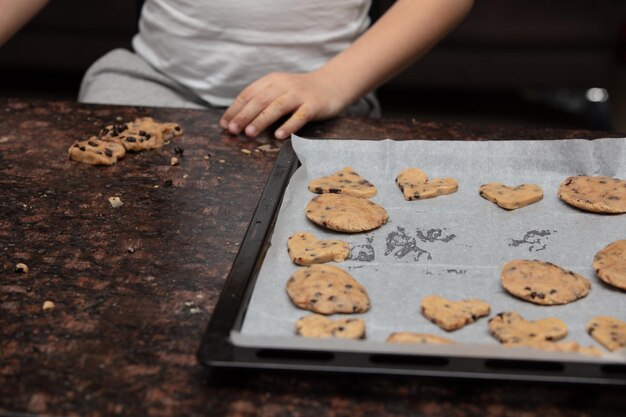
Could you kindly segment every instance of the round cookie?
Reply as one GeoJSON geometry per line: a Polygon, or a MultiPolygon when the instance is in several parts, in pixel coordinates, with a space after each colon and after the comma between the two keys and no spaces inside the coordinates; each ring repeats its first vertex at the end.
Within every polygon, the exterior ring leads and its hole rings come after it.
{"type": "Polygon", "coordinates": [[[394,332],[387,337],[386,343],[396,343],[437,344],[454,344],[455,342],[449,339],[440,336],[429,334],[423,333],[401,332],[394,332]]]}
{"type": "Polygon", "coordinates": [[[399,173],[395,180],[399,187],[405,199],[409,201],[415,200],[432,198],[453,193],[458,190],[458,182],[453,178],[437,178],[429,180],[427,174],[417,168],[407,168],[399,173]]]}
{"type": "Polygon", "coordinates": [[[517,297],[536,304],[545,305],[565,304],[574,301],[587,295],[591,287],[590,281],[580,275],[548,262],[536,260],[512,260],[503,266],[501,274],[501,281],[504,288],[511,294],[517,297]]]}
{"type": "Polygon", "coordinates": [[[357,197],[368,198],[375,196],[377,192],[376,187],[367,180],[354,171],[352,167],[347,167],[330,175],[312,180],[308,186],[309,191],[320,194],[327,193],[338,193],[357,197]]]}
{"type": "Polygon", "coordinates": [[[388,219],[388,213],[383,207],[367,199],[340,194],[323,194],[312,199],[306,206],[306,215],[309,220],[323,227],[336,231],[352,233],[367,231],[377,228],[386,223],[388,219]]]}
{"type": "Polygon", "coordinates": [[[538,341],[553,341],[561,339],[566,336],[568,331],[567,326],[563,321],[552,317],[534,321],[528,321],[522,318],[518,313],[512,312],[503,312],[490,319],[488,323],[490,334],[503,343],[521,343],[525,344],[538,341]]]}
{"type": "Polygon", "coordinates": [[[345,271],[335,266],[315,264],[298,270],[289,278],[286,287],[287,293],[294,304],[300,308],[323,314],[346,313],[363,313],[369,310],[371,302],[365,288],[356,280],[345,271]]]}
{"type": "Polygon", "coordinates": [[[318,240],[313,234],[306,232],[296,232],[288,238],[288,251],[293,263],[300,265],[307,265],[323,263],[332,261],[337,262],[341,262],[350,256],[350,247],[347,242],[339,240],[318,240]]]}
{"type": "Polygon", "coordinates": [[[424,316],[443,329],[447,331],[456,330],[476,321],[480,317],[485,316],[489,314],[490,308],[489,304],[480,300],[471,299],[459,301],[451,301],[439,296],[431,295],[422,299],[421,304],[421,311],[424,316]]]}
{"type": "Polygon", "coordinates": [[[608,213],[626,213],[626,181],[620,179],[604,176],[573,176],[568,178],[560,184],[558,192],[559,197],[564,201],[569,204],[580,209],[593,212],[608,213]]]}
{"type": "Polygon", "coordinates": [[[626,347],[626,322],[620,320],[609,316],[599,316],[591,319],[587,325],[587,332],[598,342],[611,352],[626,347]]]}
{"type": "Polygon", "coordinates": [[[79,162],[95,165],[112,165],[116,163],[118,159],[124,156],[126,152],[124,147],[117,143],[103,141],[94,136],[85,141],[77,141],[69,148],[68,152],[70,159],[79,162]]]}
{"type": "Polygon", "coordinates": [[[543,198],[543,191],[541,187],[535,184],[524,184],[513,187],[497,182],[492,182],[481,186],[479,192],[482,197],[490,201],[507,210],[513,210],[535,203],[543,198]]]}
{"type": "Polygon", "coordinates": [[[593,267],[597,275],[600,279],[608,284],[626,291],[626,240],[618,240],[608,245],[597,253],[594,257],[593,267]]]}
{"type": "Polygon", "coordinates": [[[333,338],[356,339],[365,339],[365,320],[356,318],[338,319],[334,320],[318,314],[314,314],[302,317],[296,322],[296,334],[300,336],[319,338],[333,338]]]}

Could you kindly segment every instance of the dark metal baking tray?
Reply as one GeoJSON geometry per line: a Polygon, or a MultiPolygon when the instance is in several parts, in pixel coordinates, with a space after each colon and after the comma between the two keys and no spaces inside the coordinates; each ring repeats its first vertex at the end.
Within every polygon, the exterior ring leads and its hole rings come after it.
{"type": "Polygon", "coordinates": [[[201,342],[197,355],[200,363],[212,370],[237,369],[255,369],[324,372],[361,373],[457,378],[529,381],[617,385],[626,385],[626,365],[618,363],[603,363],[595,361],[571,360],[567,357],[549,360],[530,358],[479,358],[437,354],[412,353],[409,348],[399,351],[378,350],[374,344],[371,349],[337,349],[327,341],[320,341],[319,348],[312,349],[310,345],[280,348],[238,344],[232,337],[233,333],[241,330],[246,311],[260,266],[268,248],[272,231],[286,187],[291,176],[300,164],[289,141],[283,145],[263,192],[201,342]]]}

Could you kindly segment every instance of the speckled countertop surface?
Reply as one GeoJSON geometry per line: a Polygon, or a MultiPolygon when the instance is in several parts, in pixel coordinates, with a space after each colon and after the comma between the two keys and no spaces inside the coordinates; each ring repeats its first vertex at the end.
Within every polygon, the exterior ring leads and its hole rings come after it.
{"type": "MultiPolygon", "coordinates": [[[[191,110],[83,105],[67,102],[8,100],[0,100],[0,414],[71,416],[332,416],[622,416],[626,405],[623,388],[459,381],[396,377],[255,373],[210,379],[195,357],[199,343],[276,156],[254,151],[257,145],[271,142],[266,136],[255,141],[223,134],[218,125],[219,113],[191,110]],[[185,136],[158,150],[128,155],[112,167],[96,167],[68,161],[67,149],[74,140],[88,137],[107,124],[141,116],[177,122],[185,129],[185,136]],[[180,166],[169,165],[177,147],[183,150],[180,166]],[[113,209],[107,198],[118,195],[125,205],[113,209]],[[13,271],[18,261],[29,265],[29,273],[13,271]],[[45,301],[54,302],[54,309],[42,309],[45,301]],[[253,150],[250,155],[241,152],[242,148],[253,150]]],[[[356,119],[339,119],[309,126],[301,135],[315,137],[470,139],[521,138],[536,139],[611,136],[604,132],[520,129],[400,120],[367,121],[356,119]]]]}

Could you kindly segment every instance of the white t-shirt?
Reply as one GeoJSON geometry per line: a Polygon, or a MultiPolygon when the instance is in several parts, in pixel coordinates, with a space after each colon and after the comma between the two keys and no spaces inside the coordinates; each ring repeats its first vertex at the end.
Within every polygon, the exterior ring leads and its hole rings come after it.
{"type": "Polygon", "coordinates": [[[146,0],[142,10],[138,33],[132,41],[136,52],[156,68],[188,88],[213,105],[228,106],[246,85],[270,72],[307,72],[318,68],[353,42],[370,25],[369,10],[372,0],[146,0]]]}

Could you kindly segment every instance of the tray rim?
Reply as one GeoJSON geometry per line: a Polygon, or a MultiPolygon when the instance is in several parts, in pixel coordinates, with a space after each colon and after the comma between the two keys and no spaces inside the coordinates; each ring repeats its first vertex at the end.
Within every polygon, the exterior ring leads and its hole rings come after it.
{"type": "Polygon", "coordinates": [[[282,370],[331,373],[404,375],[470,379],[478,379],[613,385],[626,385],[626,363],[594,361],[588,363],[583,359],[569,360],[567,356],[551,360],[543,358],[484,358],[457,356],[447,356],[418,352],[370,352],[366,350],[337,350],[327,347],[317,349],[294,347],[280,349],[264,346],[240,345],[233,342],[231,335],[241,329],[246,310],[259,272],[288,182],[300,163],[289,139],[282,146],[263,191],[205,331],[196,355],[199,362],[209,370],[233,369],[248,370],[282,370]]]}

